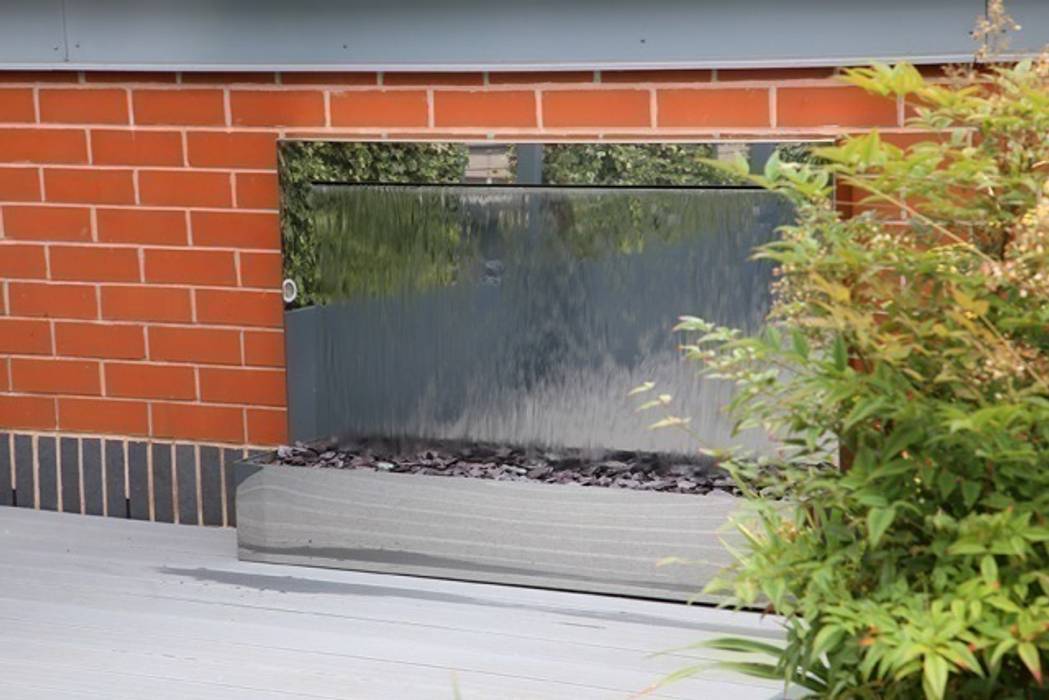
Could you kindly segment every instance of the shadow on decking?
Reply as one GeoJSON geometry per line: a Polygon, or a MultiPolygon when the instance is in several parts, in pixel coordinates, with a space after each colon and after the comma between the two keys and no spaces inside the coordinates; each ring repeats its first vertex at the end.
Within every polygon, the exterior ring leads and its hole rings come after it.
{"type": "MultiPolygon", "coordinates": [[[[521,610],[612,622],[678,628],[717,633],[738,634],[740,630],[734,626],[712,623],[697,624],[678,620],[673,617],[623,612],[604,612],[596,610],[581,610],[568,607],[502,602],[455,594],[379,585],[355,584],[278,575],[250,574],[206,568],[159,567],[157,571],[163,574],[191,578],[195,580],[271,592],[413,599],[431,602],[521,610]]],[[[772,630],[747,629],[747,635],[778,639],[782,635],[772,630]]],[[[677,607],[682,604],[665,602],[660,604],[677,607]]]]}

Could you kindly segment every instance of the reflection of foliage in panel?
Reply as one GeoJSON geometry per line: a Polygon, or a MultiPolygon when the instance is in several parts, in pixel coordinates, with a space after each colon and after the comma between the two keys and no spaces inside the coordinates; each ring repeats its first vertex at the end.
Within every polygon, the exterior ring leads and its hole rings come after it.
{"type": "Polygon", "coordinates": [[[781,162],[819,164],[823,161],[814,154],[814,148],[822,144],[816,144],[804,142],[799,142],[795,143],[787,143],[779,144],[776,149],[776,154],[781,162]]]}
{"type": "Polygon", "coordinates": [[[282,226],[285,276],[295,280],[300,291],[296,304],[307,305],[324,301],[318,294],[319,272],[319,249],[315,237],[310,200],[311,182],[459,183],[462,179],[467,160],[467,146],[463,144],[435,143],[406,143],[286,142],[280,148],[282,226]]]}
{"type": "MultiPolygon", "coordinates": [[[[462,183],[467,169],[469,145],[446,143],[334,142],[287,142],[280,150],[282,223],[285,276],[294,279],[300,291],[296,305],[318,304],[341,296],[389,290],[409,284],[427,287],[449,283],[455,273],[454,250],[469,233],[454,229],[456,219],[448,210],[430,202],[401,213],[368,208],[375,220],[368,225],[358,214],[336,208],[322,213],[310,200],[313,183],[373,183],[451,185],[462,183]],[[406,227],[424,225],[426,233],[435,239],[426,243],[406,227]],[[317,230],[324,226],[328,240],[320,241],[317,230]],[[347,269],[335,271],[331,265],[345,265],[347,269]],[[348,240],[335,240],[339,230],[348,240]]],[[[711,144],[659,144],[570,143],[543,146],[543,181],[551,185],[676,187],[721,186],[740,184],[705,162],[716,154],[711,144]]],[[[665,205],[654,192],[643,196],[591,197],[549,200],[543,203],[564,237],[565,244],[579,258],[593,257],[603,252],[638,253],[653,236],[667,242],[678,239],[689,223],[681,210],[665,205]]],[[[809,145],[792,143],[778,149],[783,160],[806,160],[809,145]]],[[[712,209],[693,221],[714,221],[726,214],[712,209]]],[[[516,148],[507,145],[511,165],[516,163],[516,148]]]]}
{"type": "Polygon", "coordinates": [[[501,260],[497,265],[564,265],[566,260],[582,261],[642,253],[651,244],[672,245],[703,235],[710,230],[745,232],[753,229],[757,209],[734,196],[728,200],[714,192],[691,191],[686,189],[560,188],[527,189],[491,187],[461,187],[336,186],[320,188],[313,198],[317,260],[316,301],[423,291],[469,281],[482,272],[485,259],[501,260]]]}
{"type": "Polygon", "coordinates": [[[752,212],[729,206],[718,196],[683,196],[682,190],[606,191],[585,196],[551,200],[544,203],[557,228],[561,242],[575,257],[583,259],[596,258],[609,254],[637,254],[643,252],[648,243],[674,244],[707,230],[743,230],[752,225],[752,212]]]}
{"type": "MultiPolygon", "coordinates": [[[[544,147],[543,164],[544,181],[560,185],[703,186],[722,186],[740,183],[705,162],[715,156],[715,146],[708,144],[599,144],[554,144],[544,147]]],[[[571,213],[570,244],[579,256],[585,256],[601,243],[612,246],[620,253],[640,253],[651,231],[660,231],[660,239],[679,238],[682,231],[670,219],[677,216],[678,224],[695,224],[695,220],[668,209],[657,195],[643,197],[622,197],[609,201],[603,198],[573,200],[564,213],[571,213]]]]}
{"type": "Polygon", "coordinates": [[[707,144],[627,144],[598,143],[594,144],[551,144],[544,147],[543,164],[544,182],[562,185],[698,186],[713,186],[739,183],[703,161],[715,156],[714,146],[707,144]]]}
{"type": "Polygon", "coordinates": [[[391,188],[350,188],[340,187],[316,193],[311,200],[316,212],[314,216],[314,243],[317,254],[315,285],[311,301],[320,302],[400,291],[415,291],[454,284],[464,261],[473,259],[476,241],[472,239],[460,213],[460,196],[431,190],[416,192],[391,188]]]}

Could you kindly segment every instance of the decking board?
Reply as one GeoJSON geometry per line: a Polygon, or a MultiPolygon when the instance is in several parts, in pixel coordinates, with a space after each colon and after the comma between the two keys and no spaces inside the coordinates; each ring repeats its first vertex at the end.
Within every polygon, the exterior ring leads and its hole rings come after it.
{"type": "MultiPolygon", "coordinates": [[[[455,698],[456,689],[463,700],[483,698],[625,698],[689,660],[681,654],[652,657],[648,654],[725,633],[776,637],[776,625],[755,616],[648,601],[355,572],[331,571],[236,561],[233,531],[0,508],[0,545],[5,554],[0,586],[0,672],[6,677],[4,697],[139,698],[455,698]]],[[[666,688],[648,698],[770,698],[776,686],[713,672],[666,688]]]]}

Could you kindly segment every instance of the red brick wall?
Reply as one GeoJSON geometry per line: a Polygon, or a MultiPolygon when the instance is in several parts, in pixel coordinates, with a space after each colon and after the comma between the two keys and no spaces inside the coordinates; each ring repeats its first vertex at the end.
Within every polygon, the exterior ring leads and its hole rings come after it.
{"type": "Polygon", "coordinates": [[[286,437],[275,141],[282,138],[453,139],[634,139],[811,138],[871,127],[900,132],[903,106],[836,83],[828,69],[449,74],[327,74],[0,73],[0,428],[156,437],[240,444],[273,445],[286,437]]]}

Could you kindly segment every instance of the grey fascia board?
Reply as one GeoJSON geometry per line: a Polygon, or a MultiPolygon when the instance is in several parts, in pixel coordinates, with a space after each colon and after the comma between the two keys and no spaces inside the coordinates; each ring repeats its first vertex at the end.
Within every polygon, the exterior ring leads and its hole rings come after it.
{"type": "MultiPolygon", "coordinates": [[[[480,71],[525,72],[539,71],[552,72],[587,70],[669,70],[748,69],[807,67],[846,67],[867,65],[871,63],[889,63],[908,62],[921,65],[972,62],[973,53],[952,54],[906,55],[889,55],[860,59],[853,57],[796,58],[792,57],[746,61],[736,59],[689,62],[609,62],[551,63],[542,62],[526,63],[455,63],[441,64],[419,63],[371,64],[367,63],[301,64],[208,63],[204,64],[162,63],[0,62],[0,70],[26,70],[143,71],[193,72],[199,71],[288,72],[475,72],[480,71]]],[[[1034,56],[1035,51],[1001,55],[1000,60],[1017,60],[1034,56]]]]}

